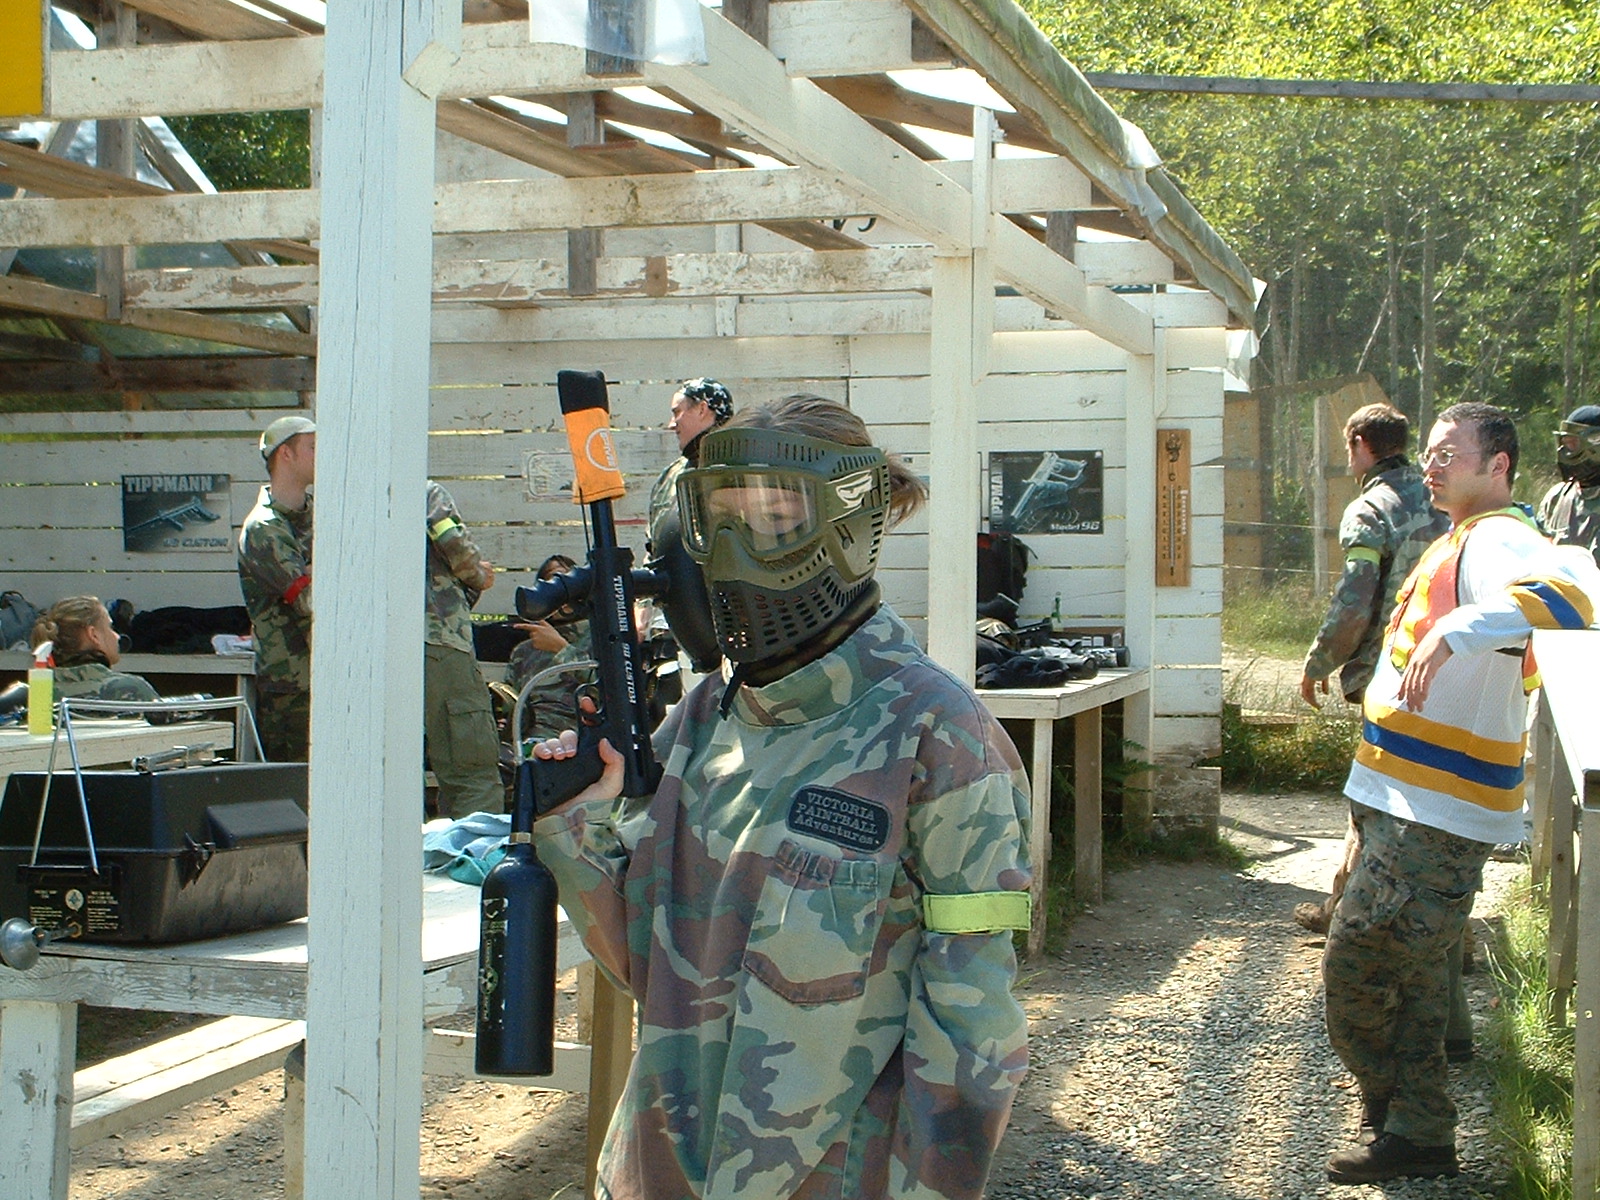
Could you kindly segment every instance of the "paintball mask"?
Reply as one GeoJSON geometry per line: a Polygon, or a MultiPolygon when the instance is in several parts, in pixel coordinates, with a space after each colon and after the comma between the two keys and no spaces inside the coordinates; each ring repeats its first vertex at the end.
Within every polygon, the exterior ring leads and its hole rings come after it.
{"type": "Polygon", "coordinates": [[[822,632],[854,603],[871,584],[887,522],[891,486],[885,455],[877,447],[851,446],[777,430],[745,427],[708,431],[699,449],[701,467],[683,471],[677,486],[685,549],[704,569],[717,639],[733,663],[758,662],[786,653],[822,632]]]}
{"type": "Polygon", "coordinates": [[[1561,476],[1565,480],[1575,480],[1586,487],[1600,481],[1600,406],[1586,405],[1574,410],[1561,424],[1557,432],[1558,441],[1557,460],[1561,476]]]}

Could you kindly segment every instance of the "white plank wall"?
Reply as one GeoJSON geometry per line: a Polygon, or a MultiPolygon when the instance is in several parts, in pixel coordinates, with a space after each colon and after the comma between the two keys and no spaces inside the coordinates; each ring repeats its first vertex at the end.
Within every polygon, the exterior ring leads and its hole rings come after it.
{"type": "MultiPolygon", "coordinates": [[[[436,311],[428,471],[450,489],[484,551],[504,572],[480,608],[501,613],[547,553],[584,554],[580,512],[563,494],[530,496],[523,468],[531,455],[563,488],[571,472],[553,382],[557,369],[601,367],[610,378],[613,419],[630,490],[618,507],[623,539],[642,548],[644,511],[650,483],[677,452],[675,438],[662,427],[676,381],[704,373],[724,380],[741,406],[805,389],[848,403],[865,418],[879,440],[927,473],[929,361],[925,302],[918,332],[722,338],[674,336],[603,339],[594,335],[596,320],[615,311],[605,304],[578,310],[590,336],[530,345],[530,321],[549,314],[474,308],[436,311]]],[[[37,414],[0,417],[0,432],[79,435],[67,442],[0,442],[0,478],[8,482],[0,509],[0,583],[41,604],[78,591],[128,598],[140,609],[170,604],[223,605],[240,603],[232,554],[128,554],[121,549],[121,474],[226,470],[232,476],[232,524],[237,530],[265,480],[254,437],[272,412],[37,414]]],[[[1128,537],[1148,536],[1126,527],[1125,354],[1075,329],[1012,329],[997,332],[979,398],[978,452],[1039,448],[1103,450],[1105,533],[1025,537],[1034,554],[1021,613],[1036,618],[1048,615],[1059,592],[1065,620],[1115,623],[1125,618],[1124,575],[1128,537]]],[[[1224,336],[1218,328],[1167,329],[1166,411],[1157,423],[1192,430],[1193,491],[1192,586],[1156,590],[1156,754],[1175,759],[1215,752],[1218,733],[1222,543],[1222,431],[1224,336]]],[[[885,548],[881,577],[886,598],[925,636],[927,611],[927,522],[923,515],[896,532],[885,548]]],[[[834,300],[833,308],[859,311],[868,305],[834,300]]]]}

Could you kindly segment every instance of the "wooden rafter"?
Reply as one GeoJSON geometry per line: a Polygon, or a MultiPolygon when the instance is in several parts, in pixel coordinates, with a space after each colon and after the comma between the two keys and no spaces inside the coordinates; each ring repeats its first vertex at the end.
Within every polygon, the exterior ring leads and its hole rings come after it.
{"type": "Polygon", "coordinates": [[[0,358],[0,394],[69,394],[80,395],[125,392],[141,393],[303,391],[315,388],[315,360],[307,357],[284,357],[267,355],[207,356],[108,359],[101,361],[62,361],[39,355],[32,360],[0,358]]]}
{"type": "Polygon", "coordinates": [[[221,41],[269,39],[300,36],[302,31],[286,21],[277,20],[224,0],[122,0],[127,6],[162,20],[175,27],[202,38],[221,41]]]}
{"type": "MultiPolygon", "coordinates": [[[[156,332],[284,354],[312,356],[316,351],[316,337],[296,331],[287,331],[185,310],[157,310],[126,308],[116,323],[156,332]]],[[[107,304],[103,297],[12,275],[0,278],[0,308],[54,317],[108,321],[107,304]]]]}
{"type": "MultiPolygon", "coordinates": [[[[12,143],[0,141],[0,181],[41,196],[63,199],[104,198],[130,196],[171,196],[174,189],[164,188],[97,167],[79,163],[12,143]]],[[[306,243],[289,239],[269,239],[240,243],[242,248],[303,262],[316,262],[317,250],[306,243]]]]}

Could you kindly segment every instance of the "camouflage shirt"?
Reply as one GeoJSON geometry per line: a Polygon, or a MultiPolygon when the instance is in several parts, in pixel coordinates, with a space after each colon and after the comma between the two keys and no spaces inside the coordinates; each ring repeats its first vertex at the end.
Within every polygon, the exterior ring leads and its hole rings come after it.
{"type": "Polygon", "coordinates": [[[1305,660],[1304,675],[1322,681],[1340,666],[1340,691],[1347,697],[1357,701],[1374,674],[1384,630],[1398,590],[1426,548],[1449,529],[1449,518],[1432,506],[1431,497],[1416,466],[1397,454],[1379,461],[1367,474],[1360,494],[1345,508],[1340,527],[1340,541],[1345,553],[1342,575],[1334,588],[1325,619],[1305,660]]]}
{"type": "Polygon", "coordinates": [[[924,901],[1028,888],[1028,786],[1013,746],[971,691],[920,652],[902,621],[882,607],[836,650],[763,688],[741,687],[727,719],[717,716],[723,681],[709,677],[670,713],[655,737],[666,775],[653,797],[574,806],[535,824],[540,854],[558,877],[564,902],[598,962],[640,1002],[639,1047],[600,1159],[597,1196],[633,1200],[818,1197],[979,1198],[1027,1059],[1026,1018],[1011,993],[1016,967],[1010,932],[938,933],[924,917],[924,901]]]}
{"type": "Polygon", "coordinates": [[[1540,505],[1538,515],[1539,524],[1556,545],[1578,545],[1589,549],[1600,564],[1600,483],[1585,487],[1573,480],[1568,480],[1554,486],[1547,492],[1540,505]]]}
{"type": "Polygon", "coordinates": [[[309,691],[312,624],[312,596],[310,582],[313,534],[313,504],[309,494],[302,510],[289,511],[274,504],[269,487],[263,487],[258,501],[240,529],[237,555],[241,587],[253,630],[257,689],[269,692],[309,691]]]}
{"type": "Polygon", "coordinates": [[[469,596],[468,588],[481,590],[493,580],[485,571],[481,552],[462,523],[453,499],[441,485],[430,480],[427,486],[427,604],[425,640],[429,643],[473,653],[471,610],[477,592],[469,596]]]}
{"type": "MultiPolygon", "coordinates": [[[[561,730],[572,727],[574,720],[574,693],[581,684],[594,682],[595,674],[593,667],[552,676],[532,689],[524,706],[521,728],[523,739],[556,737],[561,730]]],[[[589,620],[580,620],[554,626],[569,643],[561,650],[553,652],[540,649],[530,641],[521,642],[512,652],[505,673],[506,683],[519,693],[534,675],[555,665],[590,660],[589,620]]]]}
{"type": "Polygon", "coordinates": [[[114,671],[104,662],[90,661],[67,666],[57,666],[53,672],[54,694],[60,698],[80,698],[142,702],[153,701],[159,698],[155,688],[141,676],[114,671]]]}

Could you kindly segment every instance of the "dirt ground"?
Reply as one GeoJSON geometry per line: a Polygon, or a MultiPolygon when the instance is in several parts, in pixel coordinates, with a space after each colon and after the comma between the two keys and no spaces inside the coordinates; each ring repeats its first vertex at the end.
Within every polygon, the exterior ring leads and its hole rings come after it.
{"type": "MultiPolygon", "coordinates": [[[[1029,1197],[1267,1199],[1330,1194],[1321,1165],[1353,1132],[1356,1101],[1320,1027],[1320,940],[1298,930],[1287,917],[1297,900],[1320,898],[1338,860],[1345,821],[1345,803],[1331,793],[1223,796],[1224,835],[1253,858],[1242,873],[1206,863],[1149,862],[1108,877],[1104,902],[1078,915],[1042,961],[1023,963],[1018,990],[1030,1018],[1031,1065],[991,1178],[990,1200],[1029,1197]]],[[[73,1153],[72,1200],[132,1200],[176,1196],[191,1200],[234,1200],[282,1195],[281,1073],[276,1072],[73,1153]]],[[[584,1099],[493,1082],[429,1080],[422,1136],[422,1196],[514,1200],[577,1199],[583,1192],[584,1099]]],[[[1500,1179],[1481,1063],[1453,1076],[1460,1090],[1463,1178],[1387,1188],[1383,1196],[1467,1197],[1492,1194],[1500,1179]]],[[[1494,863],[1474,919],[1484,937],[1520,866],[1494,863]]],[[[1298,665],[1234,661],[1231,676],[1272,672],[1267,692],[1297,686],[1298,665]]],[[[1473,977],[1472,1002],[1480,1014],[1495,1001],[1482,969],[1473,977]]],[[[1341,1200],[1380,1196],[1378,1189],[1341,1188],[1341,1200]]]]}

